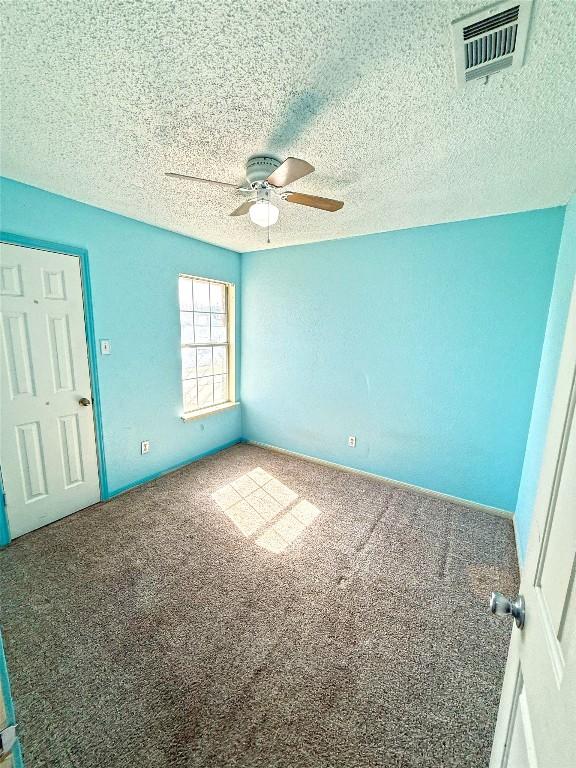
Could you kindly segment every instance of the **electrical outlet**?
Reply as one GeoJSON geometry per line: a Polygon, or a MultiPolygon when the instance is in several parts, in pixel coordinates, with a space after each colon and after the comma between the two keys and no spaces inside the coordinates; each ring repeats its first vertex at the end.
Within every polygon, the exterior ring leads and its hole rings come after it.
{"type": "Polygon", "coordinates": [[[349,436],[348,441],[348,446],[354,448],[356,447],[356,436],[349,436]]]}
{"type": "Polygon", "coordinates": [[[150,441],[146,440],[141,442],[141,453],[142,455],[148,453],[150,450],[150,441]]]}

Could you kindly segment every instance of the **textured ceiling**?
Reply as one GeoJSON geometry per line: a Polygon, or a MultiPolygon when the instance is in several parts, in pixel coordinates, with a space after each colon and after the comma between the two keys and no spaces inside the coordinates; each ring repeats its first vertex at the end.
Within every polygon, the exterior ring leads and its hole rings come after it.
{"type": "Polygon", "coordinates": [[[242,252],[266,247],[266,234],[247,219],[227,216],[243,200],[235,190],[164,178],[167,170],[242,182],[245,158],[259,150],[306,158],[318,171],[291,186],[298,191],[344,199],[344,209],[332,214],[285,203],[272,235],[273,247],[564,204],[576,186],[576,0],[535,0],[525,68],[456,91],[449,21],[486,5],[483,1],[276,0],[272,3],[231,0],[150,0],[18,0],[3,3],[2,172],[5,176],[242,252]]]}

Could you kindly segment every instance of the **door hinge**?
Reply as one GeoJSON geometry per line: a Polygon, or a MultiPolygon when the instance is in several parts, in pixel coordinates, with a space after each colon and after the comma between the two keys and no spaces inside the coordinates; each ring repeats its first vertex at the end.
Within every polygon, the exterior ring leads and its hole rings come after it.
{"type": "Polygon", "coordinates": [[[16,731],[17,727],[15,723],[14,725],[9,726],[0,731],[0,761],[11,752],[14,747],[17,738],[16,731]]]}

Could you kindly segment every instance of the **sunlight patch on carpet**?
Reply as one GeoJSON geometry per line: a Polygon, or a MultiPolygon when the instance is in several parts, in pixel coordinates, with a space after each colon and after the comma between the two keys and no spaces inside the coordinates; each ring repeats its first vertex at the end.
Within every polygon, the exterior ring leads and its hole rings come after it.
{"type": "Polygon", "coordinates": [[[216,490],[212,495],[213,500],[246,538],[259,534],[254,540],[257,545],[271,552],[279,554],[295,541],[322,512],[308,501],[304,499],[298,501],[298,494],[261,468],[256,468],[216,490]]]}

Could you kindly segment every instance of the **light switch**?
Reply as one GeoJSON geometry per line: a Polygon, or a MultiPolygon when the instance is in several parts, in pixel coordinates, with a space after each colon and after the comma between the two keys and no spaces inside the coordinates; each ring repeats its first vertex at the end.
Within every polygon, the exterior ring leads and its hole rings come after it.
{"type": "Polygon", "coordinates": [[[111,344],[110,340],[106,339],[101,339],[100,342],[100,350],[102,355],[107,355],[111,354],[111,344]]]}

